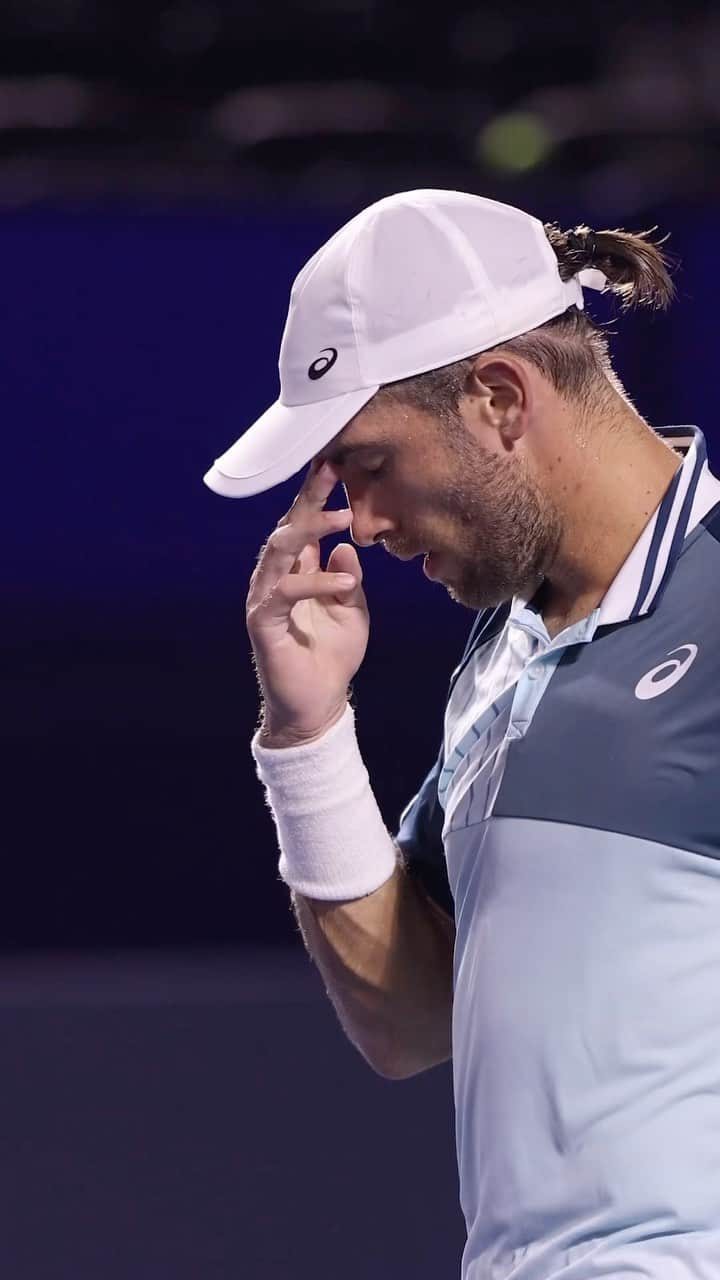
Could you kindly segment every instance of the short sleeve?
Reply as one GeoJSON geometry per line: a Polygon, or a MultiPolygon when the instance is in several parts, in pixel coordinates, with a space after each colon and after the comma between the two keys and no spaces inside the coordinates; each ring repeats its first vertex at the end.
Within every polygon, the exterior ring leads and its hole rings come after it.
{"type": "MultiPolygon", "coordinates": [[[[444,765],[444,734],[437,759],[418,791],[400,816],[400,828],[394,839],[402,852],[408,873],[417,877],[428,895],[454,920],[454,902],[447,874],[447,867],[442,837],[444,814],[438,795],[438,781],[444,765]]],[[[452,674],[449,685],[448,700],[459,676],[477,648],[491,639],[503,628],[512,603],[506,603],[477,613],[460,662],[452,674]]]]}
{"type": "Polygon", "coordinates": [[[400,816],[400,826],[395,840],[402,852],[408,873],[418,879],[427,893],[450,917],[454,919],[454,903],[448,879],[442,836],[444,814],[438,798],[438,781],[443,764],[445,746],[441,744],[437,760],[415,795],[400,816]]]}

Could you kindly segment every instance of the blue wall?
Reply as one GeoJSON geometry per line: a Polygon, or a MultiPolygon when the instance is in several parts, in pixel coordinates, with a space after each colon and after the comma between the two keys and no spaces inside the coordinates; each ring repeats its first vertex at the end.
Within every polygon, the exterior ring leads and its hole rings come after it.
{"type": "MultiPolygon", "coordinates": [[[[221,499],[201,484],[205,469],[277,395],[277,354],[292,278],[310,255],[355,209],[319,216],[303,213],[145,212],[110,210],[5,214],[0,221],[5,319],[2,361],[6,450],[0,532],[5,546],[5,597],[11,607],[4,632],[3,731],[6,777],[13,815],[0,902],[0,937],[6,945],[287,940],[293,936],[286,891],[277,878],[274,833],[248,753],[258,705],[244,620],[244,598],[259,546],[291,502],[301,478],[245,502],[221,499]]],[[[447,680],[463,646],[472,616],[422,577],[419,562],[402,566],[377,549],[363,553],[372,623],[369,653],[355,683],[360,740],[383,814],[391,829],[437,752],[447,680]]],[[[708,358],[713,359],[714,292],[720,276],[715,213],[667,209],[632,224],[673,231],[672,248],[683,260],[678,301],[667,315],[617,318],[616,365],[638,407],[654,423],[696,421],[706,433],[712,469],[720,472],[708,358]]],[[[533,210],[568,225],[589,210],[533,210]]]]}

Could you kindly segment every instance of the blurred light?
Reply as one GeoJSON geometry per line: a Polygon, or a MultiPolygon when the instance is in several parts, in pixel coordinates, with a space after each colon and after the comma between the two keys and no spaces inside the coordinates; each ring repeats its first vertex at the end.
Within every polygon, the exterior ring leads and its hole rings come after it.
{"type": "Polygon", "coordinates": [[[93,95],[84,84],[70,77],[58,76],[46,76],[32,79],[0,79],[0,129],[57,129],[70,128],[81,124],[88,114],[93,95]]]}
{"type": "Polygon", "coordinates": [[[476,156],[496,170],[516,173],[525,172],[537,167],[544,162],[552,148],[552,140],[548,129],[540,116],[530,113],[517,112],[495,118],[479,133],[476,143],[476,156]]]}
{"type": "Polygon", "coordinates": [[[280,137],[300,137],[314,133],[359,133],[380,130],[385,127],[397,95],[380,85],[358,81],[322,84],[288,84],[243,90],[226,96],[212,112],[214,125],[218,132],[232,143],[250,145],[280,137]]]}

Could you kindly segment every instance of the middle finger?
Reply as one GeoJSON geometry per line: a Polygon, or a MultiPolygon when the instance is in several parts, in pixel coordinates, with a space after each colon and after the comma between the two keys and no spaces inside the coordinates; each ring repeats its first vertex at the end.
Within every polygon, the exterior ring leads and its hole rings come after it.
{"type": "Polygon", "coordinates": [[[284,525],[276,527],[262,549],[254,575],[254,590],[267,590],[286,573],[291,572],[295,563],[306,546],[315,544],[319,558],[319,540],[331,533],[337,533],[350,526],[352,519],[352,510],[348,508],[339,510],[317,511],[312,515],[308,514],[305,519],[290,520],[284,525]]]}

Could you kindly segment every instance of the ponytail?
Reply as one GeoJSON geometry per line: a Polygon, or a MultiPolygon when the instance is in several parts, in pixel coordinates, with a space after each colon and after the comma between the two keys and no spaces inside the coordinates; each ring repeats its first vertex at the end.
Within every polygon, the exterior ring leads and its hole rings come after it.
{"type": "MultiPolygon", "coordinates": [[[[563,232],[556,223],[544,224],[545,233],[557,257],[560,276],[565,282],[585,268],[596,268],[606,276],[607,290],[619,299],[622,312],[638,306],[667,309],[676,292],[670,273],[678,263],[661,249],[668,237],[655,242],[649,238],[657,228],[633,234],[619,229],[594,232],[584,224],[563,232]]],[[[588,311],[571,306],[564,312],[493,349],[513,352],[536,366],[561,395],[597,404],[597,394],[609,386],[628,400],[622,384],[612,368],[604,326],[596,323],[588,311]]],[[[475,356],[383,387],[376,395],[388,396],[461,426],[458,407],[468,373],[474,362],[475,356]]]]}
{"type": "Polygon", "coordinates": [[[582,223],[570,231],[562,231],[557,224],[545,224],[544,230],[557,258],[561,279],[568,280],[585,267],[600,269],[608,280],[607,290],[618,297],[623,311],[638,306],[649,306],[660,310],[668,307],[675,294],[675,287],[669,271],[678,264],[661,249],[668,237],[654,243],[649,238],[657,228],[645,232],[631,233],[619,229],[594,232],[582,223]]]}

